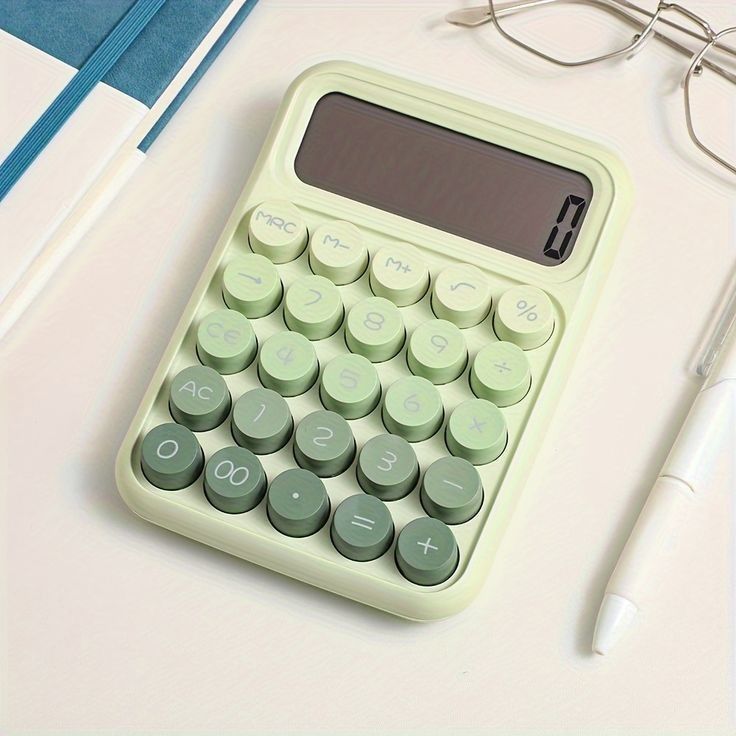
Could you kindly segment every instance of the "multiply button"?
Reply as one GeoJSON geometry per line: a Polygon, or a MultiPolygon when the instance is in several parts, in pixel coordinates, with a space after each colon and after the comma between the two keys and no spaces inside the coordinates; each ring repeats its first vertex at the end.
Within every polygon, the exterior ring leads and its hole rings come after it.
{"type": "Polygon", "coordinates": [[[351,354],[343,354],[335,357],[327,363],[321,375],[320,396],[325,408],[336,412],[346,419],[356,419],[367,415],[375,408],[380,398],[381,386],[376,369],[371,362],[361,355],[351,354]]]}
{"type": "Polygon", "coordinates": [[[354,282],[363,274],[368,263],[368,252],[358,228],[350,223],[341,221],[333,221],[321,225],[311,233],[309,251],[309,263],[314,273],[325,277],[335,284],[342,285],[354,282]]]}
{"type": "Polygon", "coordinates": [[[408,244],[383,247],[373,256],[370,271],[370,284],[375,296],[385,297],[398,306],[406,306],[414,303],[423,297],[426,292],[429,282],[428,270],[416,248],[408,244]]]}
{"type": "Polygon", "coordinates": [[[396,434],[411,442],[423,441],[435,434],[441,426],[444,415],[443,405],[439,392],[427,379],[416,376],[402,377],[392,384],[387,391],[384,401],[382,416],[384,424],[391,433],[396,434]]]}
{"type": "Polygon", "coordinates": [[[235,514],[247,512],[256,506],[263,498],[266,488],[266,478],[265,473],[257,457],[246,448],[230,446],[220,449],[206,463],[204,477],[204,489],[206,498],[214,507],[223,512],[235,514]]]}
{"type": "Polygon", "coordinates": [[[172,416],[176,421],[194,431],[205,431],[210,430],[222,423],[229,413],[231,402],[230,394],[224,379],[214,369],[204,366],[192,366],[181,370],[171,382],[169,405],[172,416]]]}
{"type": "Polygon", "coordinates": [[[430,516],[440,519],[448,524],[458,524],[466,522],[476,514],[482,505],[483,497],[483,490],[479,473],[471,463],[459,457],[445,457],[437,460],[426,470],[422,482],[420,497],[423,507],[430,516]]]}
{"type": "Polygon", "coordinates": [[[259,254],[251,253],[234,258],[226,267],[223,274],[223,297],[227,306],[240,312],[249,318],[259,318],[271,313],[281,303],[282,285],[276,268],[271,261],[259,254]]]}
{"type": "Polygon", "coordinates": [[[398,537],[396,549],[396,563],[401,573],[410,581],[416,584],[426,586],[440,584],[449,578],[457,567],[459,556],[458,548],[453,534],[446,524],[437,519],[424,517],[413,520],[403,528],[398,537]]]}
{"type": "Polygon", "coordinates": [[[398,436],[385,434],[372,437],[363,447],[358,457],[357,470],[357,477],[359,484],[364,491],[386,501],[396,500],[405,496],[415,487],[419,476],[419,467],[415,452],[406,440],[398,436]]]}
{"type": "Polygon", "coordinates": [[[395,356],[404,344],[405,330],[399,310],[392,302],[380,297],[370,297],[355,304],[347,315],[345,337],[346,343],[351,352],[361,354],[373,363],[385,361],[395,356]]]}
{"type": "Polygon", "coordinates": [[[325,277],[312,275],[297,279],[288,289],[284,302],[284,318],[289,329],[299,332],[312,341],[322,339],[334,334],[342,322],[344,310],[340,294],[336,286],[325,277]]]}
{"type": "Polygon", "coordinates": [[[444,384],[455,380],[463,371],[467,362],[467,350],[464,338],[459,328],[447,320],[432,320],[419,326],[412,334],[408,344],[407,362],[412,373],[423,377],[435,384],[444,384]]]}
{"type": "Polygon", "coordinates": [[[305,392],[313,385],[317,377],[319,368],[315,350],[309,340],[299,333],[289,332],[275,333],[265,341],[261,348],[258,361],[258,369],[260,380],[265,387],[275,390],[283,396],[295,396],[305,392]]]}
{"type": "Polygon", "coordinates": [[[499,339],[513,342],[524,350],[533,349],[542,345],[549,339],[554,328],[554,316],[552,302],[545,292],[533,286],[516,286],[505,292],[498,303],[494,320],[494,329],[499,339]]]}
{"type": "Polygon", "coordinates": [[[483,399],[471,399],[464,402],[454,409],[447,424],[446,435],[446,445],[453,455],[464,458],[474,465],[479,465],[491,462],[500,456],[505,448],[508,436],[505,420],[500,410],[492,403],[483,399]]]}
{"type": "Polygon", "coordinates": [[[267,493],[267,512],[269,520],[278,531],[290,537],[305,537],[315,533],[324,525],[329,516],[330,502],[323,482],[311,472],[303,469],[290,469],[283,472],[272,481],[267,493]]]}
{"type": "Polygon", "coordinates": [[[320,410],[307,415],[299,424],[294,435],[294,456],[300,466],[315,473],[318,477],[333,477],[347,469],[355,456],[355,441],[347,421],[335,412],[320,410]]]}
{"type": "Polygon", "coordinates": [[[146,435],[141,446],[141,465],[143,473],[150,483],[162,490],[179,490],[192,484],[200,474],[204,463],[203,452],[194,434],[184,426],[174,423],[168,423],[157,426],[146,435]]]}
{"type": "Polygon", "coordinates": [[[275,263],[283,263],[296,259],[303,251],[307,242],[307,228],[297,208],[288,201],[265,201],[256,207],[251,213],[248,232],[250,246],[254,252],[265,256],[275,263]]]}
{"type": "Polygon", "coordinates": [[[531,373],[529,361],[524,351],[513,343],[500,341],[492,343],[481,349],[474,359],[470,375],[470,386],[477,397],[486,399],[501,407],[513,405],[525,397],[529,390],[531,382],[531,373]]]}
{"type": "Polygon", "coordinates": [[[489,313],[491,306],[491,291],[488,282],[481,271],[472,265],[458,264],[443,269],[434,282],[431,304],[434,312],[439,318],[448,320],[461,328],[471,327],[481,322],[489,313]]]}
{"type": "Polygon", "coordinates": [[[385,504],[376,497],[364,494],[360,494],[349,497],[339,505],[334,514],[330,531],[333,544],[342,555],[350,559],[363,562],[378,558],[388,550],[393,540],[394,528],[391,516],[385,504]]]}
{"type": "Polygon", "coordinates": [[[197,332],[197,353],[201,362],[223,374],[231,374],[243,370],[253,361],[257,348],[256,336],[247,318],[239,312],[229,309],[219,309],[210,313],[200,322],[197,332]]]}
{"type": "Polygon", "coordinates": [[[280,395],[270,389],[256,388],[245,393],[234,403],[231,426],[232,436],[238,444],[257,454],[269,454],[282,448],[290,438],[293,427],[293,419],[287,403],[280,395]]]}

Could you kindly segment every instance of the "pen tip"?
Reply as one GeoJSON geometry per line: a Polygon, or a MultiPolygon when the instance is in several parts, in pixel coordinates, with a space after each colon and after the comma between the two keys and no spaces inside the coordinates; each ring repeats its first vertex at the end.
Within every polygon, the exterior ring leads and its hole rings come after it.
{"type": "Polygon", "coordinates": [[[599,611],[594,632],[592,649],[594,653],[602,656],[608,654],[626,631],[634,619],[638,609],[634,603],[623,597],[615,594],[607,593],[604,598],[599,611]]]}

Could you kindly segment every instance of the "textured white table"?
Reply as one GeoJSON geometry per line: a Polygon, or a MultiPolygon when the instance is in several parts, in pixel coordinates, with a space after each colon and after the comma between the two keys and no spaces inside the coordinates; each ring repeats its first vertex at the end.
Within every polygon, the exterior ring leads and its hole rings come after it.
{"type": "MultiPolygon", "coordinates": [[[[734,528],[733,483],[724,464],[721,484],[697,504],[645,611],[618,651],[604,661],[589,654],[592,623],[607,577],[698,385],[689,371],[704,329],[736,259],[734,191],[687,143],[677,85],[683,61],[653,44],[634,60],[571,72],[547,68],[503,46],[489,27],[475,33],[445,27],[443,13],[462,4],[453,0],[297,1],[263,0],[151,151],[149,158],[0,350],[0,388],[2,395],[4,638],[4,730],[152,732],[347,732],[362,729],[433,734],[464,728],[485,733],[731,733],[734,726],[734,528]],[[637,189],[636,208],[596,316],[489,580],[474,605],[453,620],[431,625],[411,625],[270,573],[136,519],[114,490],[113,461],[116,449],[184,304],[252,165],[284,89],[297,72],[319,60],[340,56],[377,63],[609,142],[629,165],[637,189]]],[[[719,23],[736,23],[734,4],[689,1],[719,23]]]]}

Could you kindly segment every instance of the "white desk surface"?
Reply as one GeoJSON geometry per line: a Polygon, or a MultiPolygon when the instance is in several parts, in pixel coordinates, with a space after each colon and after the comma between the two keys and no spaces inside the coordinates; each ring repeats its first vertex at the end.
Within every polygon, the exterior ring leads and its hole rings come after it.
{"type": "MultiPolygon", "coordinates": [[[[369,731],[427,734],[461,731],[505,734],[734,733],[734,519],[733,480],[724,464],[722,482],[696,504],[633,631],[608,659],[590,655],[592,625],[606,580],[698,386],[688,367],[736,260],[734,191],[687,142],[678,85],[683,61],[654,43],[633,60],[570,72],[544,66],[503,45],[490,28],[465,32],[442,24],[443,13],[463,3],[453,0],[329,0],[310,2],[263,0],[154,146],[146,162],[0,349],[0,387],[3,394],[5,639],[5,731],[175,732],[334,733],[369,731]],[[129,512],[115,490],[112,459],[193,286],[255,159],[284,89],[299,70],[329,57],[350,57],[411,74],[609,142],[629,166],[637,190],[636,205],[607,288],[487,584],[471,608],[449,621],[427,625],[407,623],[284,578],[140,521],[129,512]]],[[[736,23],[734,4],[688,0],[720,25],[736,23]]]]}

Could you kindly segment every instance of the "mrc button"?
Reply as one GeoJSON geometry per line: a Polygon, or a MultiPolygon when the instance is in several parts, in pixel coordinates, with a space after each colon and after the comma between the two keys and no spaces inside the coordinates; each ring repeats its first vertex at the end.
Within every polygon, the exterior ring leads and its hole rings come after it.
{"type": "Polygon", "coordinates": [[[274,263],[283,263],[295,260],[304,250],[307,243],[307,227],[296,207],[289,202],[277,200],[270,200],[262,203],[253,210],[250,217],[248,232],[250,246],[254,252],[267,257],[274,263]]]}

